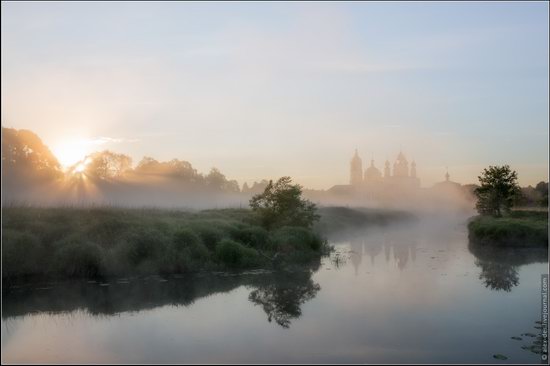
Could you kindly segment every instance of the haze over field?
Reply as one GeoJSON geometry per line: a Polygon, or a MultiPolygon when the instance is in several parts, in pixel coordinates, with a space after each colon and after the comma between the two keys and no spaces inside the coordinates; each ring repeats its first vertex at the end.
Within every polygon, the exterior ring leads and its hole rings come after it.
{"type": "Polygon", "coordinates": [[[482,168],[490,164],[509,164],[518,171],[521,186],[547,181],[548,154],[548,3],[255,3],[2,3],[2,126],[35,131],[66,168],[94,151],[108,149],[131,156],[136,164],[146,155],[164,162],[176,158],[191,162],[198,171],[207,173],[213,165],[240,184],[287,175],[307,187],[321,189],[348,182],[350,156],[356,147],[366,162],[373,157],[380,168],[386,159],[394,159],[400,149],[418,163],[418,174],[424,187],[442,180],[447,165],[455,182],[475,183],[482,168]]]}

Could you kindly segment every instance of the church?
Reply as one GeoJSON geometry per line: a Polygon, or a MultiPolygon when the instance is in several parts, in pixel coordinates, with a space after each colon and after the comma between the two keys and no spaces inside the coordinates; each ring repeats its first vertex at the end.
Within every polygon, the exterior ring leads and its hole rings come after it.
{"type": "Polygon", "coordinates": [[[371,159],[369,167],[363,167],[363,162],[356,148],[355,153],[350,162],[350,177],[349,184],[345,185],[338,185],[334,186],[328,190],[332,195],[341,196],[353,197],[355,202],[360,201],[386,201],[401,197],[402,198],[415,195],[420,189],[420,181],[417,176],[416,167],[416,162],[413,160],[410,164],[402,151],[400,151],[392,165],[389,160],[385,160],[383,172],[375,166],[375,161],[371,159]]]}
{"type": "Polygon", "coordinates": [[[416,161],[412,161],[409,170],[409,163],[402,151],[400,151],[393,165],[392,169],[390,169],[390,163],[387,159],[384,165],[384,174],[375,166],[374,160],[370,160],[370,166],[363,170],[363,165],[362,160],[355,149],[355,154],[352,158],[350,164],[350,185],[357,187],[364,186],[369,186],[383,184],[407,189],[420,187],[420,181],[417,177],[416,172],[416,161]]]}

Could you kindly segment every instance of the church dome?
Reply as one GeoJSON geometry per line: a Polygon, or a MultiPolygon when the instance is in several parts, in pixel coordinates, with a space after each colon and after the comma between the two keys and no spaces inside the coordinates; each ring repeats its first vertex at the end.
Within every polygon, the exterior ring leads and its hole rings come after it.
{"type": "Polygon", "coordinates": [[[374,160],[371,160],[371,164],[365,171],[365,180],[370,181],[377,180],[381,178],[382,174],[379,169],[374,166],[374,160]]]}
{"type": "Polygon", "coordinates": [[[408,163],[406,158],[404,154],[403,154],[401,150],[398,155],[396,160],[397,160],[398,163],[408,163]]]}

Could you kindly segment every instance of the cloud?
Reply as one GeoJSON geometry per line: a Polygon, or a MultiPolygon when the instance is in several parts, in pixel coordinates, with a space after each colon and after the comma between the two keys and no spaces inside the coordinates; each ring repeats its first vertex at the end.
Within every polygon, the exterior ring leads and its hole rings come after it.
{"type": "Polygon", "coordinates": [[[116,138],[103,136],[93,139],[91,139],[83,141],[83,143],[91,145],[101,145],[110,144],[125,143],[130,143],[137,142],[141,141],[138,139],[116,138]]]}

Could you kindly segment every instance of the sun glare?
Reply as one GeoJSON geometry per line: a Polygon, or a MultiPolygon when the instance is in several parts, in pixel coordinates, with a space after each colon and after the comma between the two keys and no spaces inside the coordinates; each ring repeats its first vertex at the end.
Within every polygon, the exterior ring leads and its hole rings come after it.
{"type": "Polygon", "coordinates": [[[81,173],[85,170],[86,166],[84,163],[81,163],[76,166],[75,171],[77,173],[81,173]]]}
{"type": "MultiPolygon", "coordinates": [[[[84,158],[88,153],[86,145],[76,140],[71,142],[65,142],[55,147],[53,150],[54,155],[56,156],[61,165],[65,168],[67,168],[75,164],[84,159],[84,158]]],[[[79,166],[75,169],[77,172],[81,165],[83,166],[80,172],[84,170],[85,165],[80,163],[79,166]]]]}

